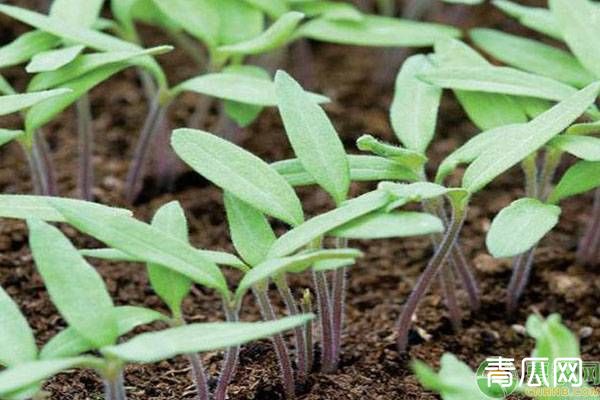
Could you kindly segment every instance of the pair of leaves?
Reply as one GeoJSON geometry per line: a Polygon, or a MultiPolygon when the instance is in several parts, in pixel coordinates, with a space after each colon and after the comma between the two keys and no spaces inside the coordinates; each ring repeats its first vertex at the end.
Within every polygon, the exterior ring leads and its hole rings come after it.
{"type": "Polygon", "coordinates": [[[365,151],[369,151],[379,156],[389,159],[398,164],[402,165],[411,170],[417,175],[421,173],[424,165],[427,161],[427,158],[421,150],[413,150],[404,148],[379,141],[370,135],[362,135],[356,142],[359,150],[365,151]]]}
{"type": "Polygon", "coordinates": [[[53,48],[61,42],[59,37],[43,31],[31,31],[21,35],[12,42],[0,48],[0,68],[8,67],[20,64],[29,60],[35,55],[53,48]]]}

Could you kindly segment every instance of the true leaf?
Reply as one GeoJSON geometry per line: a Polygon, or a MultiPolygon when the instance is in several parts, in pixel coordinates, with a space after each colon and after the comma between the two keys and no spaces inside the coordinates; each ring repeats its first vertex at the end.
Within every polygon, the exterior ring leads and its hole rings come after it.
{"type": "Polygon", "coordinates": [[[357,148],[363,151],[369,151],[379,156],[387,158],[414,171],[418,174],[427,160],[423,153],[425,149],[421,150],[411,150],[381,142],[370,135],[362,135],[357,141],[357,148]]]}
{"type": "Polygon", "coordinates": [[[549,146],[571,154],[581,159],[588,161],[600,161],[600,138],[586,136],[568,135],[561,135],[556,137],[549,142],[549,146]]]}
{"type": "Polygon", "coordinates": [[[85,260],[66,237],[56,228],[44,222],[34,219],[28,219],[29,237],[30,245],[37,269],[41,276],[53,302],[67,322],[82,336],[98,347],[114,343],[118,336],[116,322],[113,312],[114,306],[101,277],[85,260]]]}
{"type": "Polygon", "coordinates": [[[103,355],[115,357],[122,360],[131,362],[150,363],[168,359],[178,355],[201,352],[212,351],[239,345],[256,340],[269,337],[275,334],[304,324],[313,318],[313,314],[303,315],[283,318],[275,321],[249,323],[245,322],[199,323],[139,335],[129,341],[119,345],[102,348],[103,355]]]}
{"type": "Polygon", "coordinates": [[[84,27],[90,27],[97,21],[104,2],[104,0],[87,0],[83,2],[76,0],[54,0],[50,8],[50,16],[60,19],[69,24],[73,24],[84,27]]]}
{"type": "Polygon", "coordinates": [[[307,172],[314,177],[315,181],[329,193],[337,204],[345,200],[349,189],[350,181],[350,172],[349,163],[342,142],[331,122],[322,108],[315,102],[308,95],[296,81],[283,71],[278,71],[275,80],[275,84],[279,110],[284,124],[287,136],[298,158],[307,172]]]}
{"type": "Polygon", "coordinates": [[[216,51],[226,55],[249,55],[265,53],[284,45],[288,41],[300,22],[304,18],[304,14],[297,12],[288,12],[280,17],[278,20],[259,36],[237,43],[219,47],[216,51]]]}
{"type": "Polygon", "coordinates": [[[47,71],[52,71],[62,67],[72,62],[83,50],[85,46],[79,45],[76,45],[56,50],[51,50],[39,53],[35,55],[26,67],[26,71],[29,73],[35,73],[47,71]]]}
{"type": "Polygon", "coordinates": [[[23,131],[19,131],[11,130],[0,129],[0,146],[1,146],[23,135],[24,133],[23,131]]]}
{"type": "Polygon", "coordinates": [[[3,68],[20,64],[29,60],[35,55],[47,50],[51,49],[60,44],[60,38],[46,32],[36,30],[24,33],[12,42],[0,48],[0,68],[3,68]]]}
{"type": "Polygon", "coordinates": [[[577,87],[584,87],[595,80],[593,75],[585,69],[577,59],[567,52],[552,46],[547,45],[537,41],[520,37],[491,29],[475,29],[470,32],[470,36],[476,45],[497,59],[511,66],[555,79],[577,87]]]}
{"type": "Polygon", "coordinates": [[[169,268],[188,277],[197,283],[217,290],[225,299],[230,295],[223,275],[218,267],[188,244],[171,236],[152,226],[130,217],[116,216],[103,210],[96,210],[86,204],[80,204],[68,206],[51,200],[52,204],[64,217],[69,223],[81,231],[90,235],[114,248],[152,263],[158,264],[169,268]]]}
{"type": "Polygon", "coordinates": [[[236,298],[240,298],[255,285],[270,278],[274,278],[287,272],[291,272],[300,273],[307,269],[315,262],[326,259],[354,259],[362,255],[359,251],[351,249],[336,249],[334,250],[318,250],[287,257],[277,258],[270,258],[255,266],[243,276],[236,290],[236,298]]]}
{"type": "Polygon", "coordinates": [[[264,15],[262,11],[242,0],[211,0],[218,5],[216,8],[219,15],[219,28],[218,43],[222,45],[227,45],[234,44],[254,38],[258,36],[263,32],[264,26],[264,15]]]}
{"type": "Polygon", "coordinates": [[[555,204],[568,197],[583,193],[600,186],[600,162],[581,161],[570,167],[562,177],[557,185],[551,193],[548,199],[548,203],[555,204]]]}
{"type": "Polygon", "coordinates": [[[219,22],[220,20],[216,4],[208,0],[153,0],[154,4],[166,15],[172,20],[177,22],[179,26],[191,35],[204,42],[209,48],[214,47],[217,43],[219,32],[219,22]]]}
{"type": "Polygon", "coordinates": [[[71,93],[71,90],[67,89],[57,89],[45,91],[30,93],[0,96],[0,115],[7,115],[33,106],[48,99],[60,96],[64,96],[71,93]]]}
{"type": "Polygon", "coordinates": [[[5,366],[11,366],[36,359],[38,351],[32,331],[26,319],[19,309],[17,305],[4,290],[1,286],[0,289],[0,365],[5,366]]]}
{"type": "Polygon", "coordinates": [[[596,121],[594,122],[575,124],[571,126],[567,129],[566,133],[570,135],[585,135],[596,134],[600,133],[600,121],[596,121]]]}
{"type": "Polygon", "coordinates": [[[545,204],[536,199],[530,198],[524,198],[515,201],[499,212],[493,221],[486,238],[486,245],[491,254],[496,258],[511,257],[523,253],[531,248],[537,243],[557,224],[561,211],[557,206],[545,204]]]}
{"type": "Polygon", "coordinates": [[[357,219],[334,230],[329,232],[329,235],[351,239],[374,239],[417,236],[443,232],[444,227],[440,219],[430,214],[418,212],[403,211],[399,212],[375,212],[357,219]]]}
{"type": "Polygon", "coordinates": [[[292,188],[280,175],[261,159],[225,140],[203,131],[187,129],[177,129],[172,136],[172,145],[179,157],[199,173],[218,186],[234,195],[266,214],[271,215],[293,225],[297,225],[303,221],[303,213],[300,202],[292,188]]]}
{"type": "Polygon", "coordinates": [[[409,149],[424,153],[435,133],[437,114],[441,98],[441,88],[425,83],[417,78],[417,75],[432,68],[431,62],[424,55],[416,55],[410,57],[404,62],[396,79],[394,96],[390,111],[391,124],[398,139],[409,149]]]}
{"type": "MultiPolygon", "coordinates": [[[[235,121],[240,127],[245,127],[255,120],[263,109],[263,107],[254,105],[247,104],[229,100],[224,100],[224,109],[227,115],[235,121]]],[[[223,70],[225,72],[231,72],[243,74],[261,79],[270,82],[271,78],[267,71],[259,67],[248,65],[234,65],[228,67],[223,70]]]]}
{"type": "Polygon", "coordinates": [[[239,199],[229,192],[224,192],[224,199],[225,208],[232,241],[237,251],[248,264],[253,266],[258,264],[265,259],[270,247],[276,239],[276,237],[267,219],[261,212],[239,199]]]}
{"type": "Polygon", "coordinates": [[[442,196],[451,196],[465,197],[469,194],[463,189],[459,188],[448,188],[435,183],[425,182],[417,182],[408,184],[402,183],[381,182],[378,189],[388,193],[391,197],[396,199],[388,204],[385,210],[389,211],[402,206],[410,202],[417,202],[442,196]]]}
{"type": "Polygon", "coordinates": [[[268,258],[280,258],[288,255],[308,244],[312,241],[322,236],[328,232],[353,220],[385,206],[389,200],[388,194],[384,192],[374,191],[350,200],[333,210],[312,218],[278,238],[269,251],[268,258]]]}
{"type": "Polygon", "coordinates": [[[463,178],[463,186],[473,193],[481,189],[496,177],[540,148],[547,142],[565,129],[587,109],[596,99],[600,90],[600,83],[594,83],[574,94],[528,123],[523,125],[516,125],[492,143],[489,149],[483,152],[467,169],[463,178]]]}
{"type": "MultiPolygon", "coordinates": [[[[183,300],[188,294],[193,284],[189,278],[161,265],[153,263],[148,263],[147,266],[149,282],[156,293],[168,306],[174,316],[179,317],[181,314],[181,304],[183,300]]],[[[187,243],[189,241],[187,221],[183,210],[178,202],[173,201],[162,206],[155,214],[152,221],[152,226],[179,240],[187,243]]]]}
{"type": "Polygon", "coordinates": [[[360,21],[335,21],[325,18],[317,18],[310,21],[299,28],[297,36],[312,39],[340,44],[368,46],[401,47],[421,47],[433,45],[437,39],[451,37],[459,37],[460,33],[457,29],[447,26],[438,24],[418,22],[380,16],[367,15],[360,21]]]}
{"type": "Polygon", "coordinates": [[[570,357],[580,357],[579,343],[576,337],[566,326],[562,324],[560,315],[556,314],[552,314],[546,319],[534,314],[529,317],[526,324],[527,333],[536,340],[536,345],[532,355],[534,357],[544,357],[553,360],[557,358],[570,357]]]}
{"type": "Polygon", "coordinates": [[[492,3],[497,7],[507,14],[515,18],[523,25],[529,28],[547,35],[555,39],[562,40],[562,32],[558,22],[549,10],[545,8],[533,7],[528,7],[506,0],[493,0],[492,3]]]}

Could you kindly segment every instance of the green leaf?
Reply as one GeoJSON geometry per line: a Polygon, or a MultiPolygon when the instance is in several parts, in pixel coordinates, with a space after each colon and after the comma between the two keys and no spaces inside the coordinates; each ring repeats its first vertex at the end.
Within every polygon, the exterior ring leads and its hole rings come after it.
{"type": "Polygon", "coordinates": [[[336,1],[306,1],[294,4],[294,8],[309,17],[321,17],[324,19],[334,21],[344,21],[361,22],[366,16],[358,10],[354,5],[336,1]]]}
{"type": "MultiPolygon", "coordinates": [[[[537,98],[529,97],[513,97],[519,105],[520,104],[523,110],[528,117],[533,119],[537,117],[544,112],[551,108],[553,104],[549,101],[537,98]]],[[[515,121],[518,122],[527,122],[526,118],[524,121],[515,121]]]]}
{"type": "Polygon", "coordinates": [[[272,18],[277,18],[290,10],[287,4],[286,0],[242,0],[245,2],[261,10],[262,10],[272,18]]]}
{"type": "Polygon", "coordinates": [[[60,96],[64,96],[72,92],[68,89],[56,89],[46,91],[30,93],[0,96],[0,115],[5,115],[26,109],[46,100],[60,96]]]}
{"type": "Polygon", "coordinates": [[[585,135],[596,134],[600,133],[600,121],[594,121],[596,122],[583,123],[575,124],[569,127],[566,132],[569,135],[585,135]]]}
{"type": "Polygon", "coordinates": [[[289,41],[300,22],[304,18],[304,14],[292,11],[281,16],[278,20],[259,36],[237,43],[219,47],[217,51],[222,54],[227,55],[254,55],[268,52],[282,46],[289,41]]]}
{"type": "Polygon", "coordinates": [[[236,197],[232,194],[226,191],[224,194],[224,201],[227,219],[233,244],[240,255],[249,265],[254,266],[265,260],[270,247],[275,242],[276,237],[266,217],[259,211],[236,197]]]}
{"type": "Polygon", "coordinates": [[[19,309],[17,305],[4,290],[1,286],[0,289],[0,365],[8,367],[36,359],[38,351],[32,331],[26,319],[19,309]]]}
{"type": "Polygon", "coordinates": [[[385,143],[379,141],[370,135],[362,135],[357,141],[357,146],[359,150],[365,151],[369,151],[379,156],[387,158],[410,169],[418,174],[422,169],[428,159],[423,153],[425,149],[421,150],[411,150],[385,143]]]}
{"type": "Polygon", "coordinates": [[[562,324],[560,315],[556,314],[552,314],[545,320],[541,317],[534,314],[529,317],[526,324],[527,333],[531,336],[536,339],[536,346],[531,356],[538,357],[543,357],[552,360],[565,357],[580,357],[579,343],[576,337],[566,326],[562,324]]]}
{"type": "Polygon", "coordinates": [[[26,130],[29,133],[33,132],[47,123],[73,103],[79,98],[97,85],[128,66],[127,64],[123,63],[103,67],[73,80],[67,82],[61,87],[70,91],[58,99],[51,99],[41,102],[33,107],[27,112],[25,120],[26,130]]]}
{"type": "Polygon", "coordinates": [[[173,132],[172,139],[172,145],[179,157],[205,178],[266,214],[277,218],[292,225],[299,225],[303,220],[303,211],[299,200],[292,188],[280,175],[261,159],[223,139],[209,133],[197,130],[187,129],[178,129],[173,132]]]}
{"type": "Polygon", "coordinates": [[[425,81],[444,88],[496,93],[502,93],[517,96],[526,96],[558,101],[562,100],[575,93],[576,89],[553,79],[507,67],[488,66],[484,67],[441,67],[422,73],[418,76],[425,81]]]}
{"type": "Polygon", "coordinates": [[[567,52],[552,46],[547,45],[534,40],[519,37],[491,29],[474,29],[470,33],[473,42],[496,59],[514,67],[548,77],[580,88],[592,83],[595,79],[593,75],[586,70],[577,59],[567,52]]]}
{"type": "Polygon", "coordinates": [[[218,40],[220,19],[217,7],[215,3],[209,0],[153,0],[154,4],[167,16],[174,21],[188,33],[203,42],[210,48],[216,46],[218,40]]]}
{"type": "Polygon", "coordinates": [[[548,145],[556,149],[566,152],[586,161],[600,161],[600,138],[586,136],[568,135],[560,135],[551,140],[548,145]]]}
{"type": "Polygon", "coordinates": [[[119,51],[90,54],[85,54],[80,56],[71,63],[57,70],[40,73],[33,77],[28,86],[28,91],[34,91],[47,89],[58,86],[106,66],[129,61],[132,65],[137,63],[136,59],[143,56],[163,54],[172,50],[172,46],[159,46],[150,49],[135,51],[119,51]]]}
{"type": "Polygon", "coordinates": [[[109,214],[128,216],[132,214],[130,210],[110,207],[95,203],[72,199],[42,196],[24,195],[0,195],[0,217],[22,219],[34,218],[46,221],[57,222],[66,222],[63,216],[54,208],[53,204],[60,203],[67,207],[75,207],[79,204],[83,204],[91,209],[97,209],[109,214]],[[48,202],[52,201],[52,205],[48,202]]]}
{"type": "Polygon", "coordinates": [[[337,208],[333,210],[312,218],[278,238],[269,251],[268,258],[280,258],[291,254],[314,240],[339,227],[353,220],[385,206],[389,200],[389,194],[379,191],[374,191],[348,201],[337,208]]]}
{"type": "Polygon", "coordinates": [[[8,67],[20,64],[29,60],[35,55],[58,46],[61,42],[60,38],[46,32],[40,31],[30,31],[18,36],[18,38],[12,42],[0,48],[0,68],[8,67]]]}
{"type": "Polygon", "coordinates": [[[510,16],[514,17],[523,25],[531,29],[549,36],[555,39],[562,40],[562,31],[557,20],[548,9],[544,8],[523,6],[519,4],[506,0],[495,0],[491,2],[497,7],[510,16]]]}
{"type": "Polygon", "coordinates": [[[493,221],[486,237],[486,245],[491,254],[496,258],[512,257],[525,252],[534,246],[557,224],[561,212],[560,208],[554,205],[545,204],[537,199],[529,198],[523,198],[513,202],[499,212],[493,221]]]}
{"type": "MultiPolygon", "coordinates": [[[[71,327],[67,327],[52,338],[43,348],[40,354],[41,360],[47,360],[59,358],[73,357],[95,349],[95,346],[78,334],[76,330],[71,327]]],[[[122,336],[130,332],[138,326],[149,324],[158,321],[166,321],[168,318],[164,315],[156,311],[141,307],[127,306],[121,306],[113,308],[113,312],[116,320],[118,335],[122,336]]]]}
{"type": "Polygon", "coordinates": [[[5,397],[10,396],[21,390],[45,380],[65,370],[83,366],[87,366],[90,364],[98,364],[101,360],[91,357],[78,357],[63,359],[38,361],[34,361],[23,363],[0,372],[0,396],[5,397]]]}
{"type": "Polygon", "coordinates": [[[114,343],[118,336],[116,321],[113,312],[114,307],[101,276],[85,260],[66,237],[56,228],[40,220],[28,219],[29,237],[30,246],[37,269],[42,277],[53,303],[68,323],[82,336],[98,347],[114,343]]]}
{"type": "MultiPolygon", "coordinates": [[[[181,303],[188,294],[192,286],[192,282],[189,278],[161,265],[153,263],[148,263],[147,266],[149,281],[153,289],[156,293],[168,306],[173,316],[178,317],[181,315],[181,303]]],[[[152,226],[177,239],[186,243],[189,241],[187,220],[183,210],[178,202],[173,201],[160,207],[154,216],[152,222],[152,226]]]]}
{"type": "Polygon", "coordinates": [[[283,121],[287,136],[293,148],[295,153],[305,169],[325,191],[329,193],[337,204],[342,202],[347,198],[350,182],[350,172],[349,163],[342,143],[335,129],[323,109],[316,104],[295,80],[283,71],[278,71],[275,78],[275,84],[279,110],[283,121]]]}
{"type": "Polygon", "coordinates": [[[161,331],[142,334],[125,343],[115,346],[105,347],[102,351],[104,355],[113,357],[130,362],[150,363],[168,359],[179,355],[193,353],[212,351],[239,345],[256,340],[269,337],[277,333],[289,330],[297,326],[303,325],[315,316],[308,314],[279,319],[275,321],[250,323],[244,322],[198,323],[169,329],[161,331]]]}
{"type": "MultiPolygon", "coordinates": [[[[277,99],[273,82],[257,77],[237,72],[232,72],[231,70],[220,73],[212,73],[201,75],[183,82],[172,89],[172,96],[175,96],[184,91],[189,91],[222,99],[234,101],[246,104],[262,106],[273,106],[277,105],[277,99]]],[[[330,101],[326,97],[311,93],[311,98],[316,102],[322,103],[330,101]]]]}
{"type": "Polygon", "coordinates": [[[72,62],[83,51],[85,47],[81,45],[72,46],[55,50],[44,51],[35,55],[26,67],[26,71],[29,73],[35,73],[49,71],[53,71],[62,67],[72,62]]]}
{"type": "Polygon", "coordinates": [[[600,186],[600,162],[580,161],[568,169],[550,195],[547,201],[552,204],[558,204],[562,199],[583,193],[600,186]]]}
{"type": "Polygon", "coordinates": [[[528,123],[521,125],[516,125],[501,136],[497,136],[489,148],[480,155],[467,169],[463,178],[463,186],[471,192],[476,192],[485,186],[492,180],[540,148],[555,136],[565,129],[594,103],[600,90],[600,83],[594,83],[569,97],[528,123]]]}
{"type": "Polygon", "coordinates": [[[7,143],[23,135],[24,133],[23,131],[19,131],[11,130],[0,129],[0,146],[2,146],[7,143]]]}
{"type": "Polygon", "coordinates": [[[238,43],[260,35],[263,31],[264,27],[264,15],[262,11],[254,7],[242,0],[211,0],[219,5],[216,8],[219,14],[219,29],[218,44],[225,45],[238,43]]]}
{"type": "Polygon", "coordinates": [[[585,68],[594,74],[596,78],[600,78],[600,45],[594,40],[589,39],[600,36],[600,28],[597,23],[600,10],[595,4],[587,0],[550,0],[549,5],[553,16],[557,19],[559,27],[568,46],[585,68]]]}
{"type": "Polygon", "coordinates": [[[443,232],[444,226],[439,218],[427,213],[404,211],[392,213],[377,211],[357,219],[334,230],[329,232],[331,236],[342,237],[350,239],[375,239],[405,237],[425,235],[443,232]]]}
{"type": "Polygon", "coordinates": [[[138,44],[140,40],[136,31],[135,22],[137,20],[143,21],[148,24],[159,26],[172,31],[177,31],[181,30],[176,23],[167,16],[155,5],[153,0],[119,0],[110,2],[112,14],[119,24],[119,29],[123,37],[127,40],[138,44]]]}
{"type": "Polygon", "coordinates": [[[85,27],[92,27],[99,17],[104,1],[105,0],[87,0],[83,2],[79,0],[54,0],[50,8],[50,14],[51,16],[61,20],[65,23],[85,27]]]}
{"type": "MultiPolygon", "coordinates": [[[[404,166],[382,157],[367,155],[347,155],[350,166],[350,175],[351,181],[376,181],[385,180],[414,181],[419,179],[418,175],[404,166]]],[[[316,183],[314,179],[304,168],[298,159],[288,159],[271,164],[272,167],[285,178],[288,183],[293,186],[301,186],[312,185],[316,183]]]]}
{"type": "Polygon", "coordinates": [[[481,4],[486,0],[443,0],[444,2],[449,3],[457,4],[476,5],[481,4]]]}
{"type": "Polygon", "coordinates": [[[482,393],[477,384],[477,378],[475,374],[468,365],[464,363],[450,353],[445,353],[441,359],[441,366],[440,370],[437,374],[423,362],[415,361],[412,363],[412,367],[419,381],[426,389],[434,391],[440,394],[443,400],[461,400],[465,399],[474,400],[489,400],[490,398],[482,393]]]}
{"type": "Polygon", "coordinates": [[[283,274],[291,272],[296,273],[300,273],[306,270],[314,263],[321,260],[330,259],[354,259],[363,255],[360,251],[352,249],[336,249],[334,250],[322,250],[312,251],[292,256],[279,258],[274,258],[268,259],[255,266],[244,275],[236,290],[236,298],[241,299],[245,293],[258,283],[268,280],[270,278],[275,278],[283,274]]]}
{"type": "Polygon", "coordinates": [[[130,217],[116,216],[103,210],[95,209],[84,203],[68,206],[51,200],[51,204],[59,211],[70,224],[81,231],[90,235],[114,248],[151,263],[162,265],[188,277],[197,283],[217,290],[223,297],[228,298],[229,293],[225,279],[219,268],[211,261],[201,255],[198,251],[188,244],[152,226],[130,217]]]}
{"type": "MultiPolygon", "coordinates": [[[[263,109],[263,107],[261,106],[252,105],[228,100],[224,100],[224,109],[227,115],[237,123],[240,127],[245,127],[252,123],[256,119],[263,109]]],[[[224,69],[224,72],[231,72],[243,74],[261,79],[270,82],[271,78],[268,72],[262,68],[250,65],[233,65],[224,69]]]]}
{"type": "Polygon", "coordinates": [[[431,69],[432,65],[425,55],[415,55],[410,57],[404,62],[396,79],[394,96],[390,111],[391,124],[398,139],[409,149],[424,153],[432,139],[435,133],[437,114],[441,98],[442,90],[438,87],[427,84],[417,79],[417,75],[431,69]]]}
{"type": "Polygon", "coordinates": [[[8,83],[4,77],[0,75],[0,94],[3,95],[12,95],[17,94],[13,87],[8,83]]]}
{"type": "Polygon", "coordinates": [[[390,211],[411,202],[420,202],[423,200],[430,199],[442,196],[453,196],[466,197],[468,194],[463,188],[448,188],[435,183],[425,182],[417,182],[408,184],[402,183],[380,182],[378,189],[387,193],[395,200],[388,204],[386,210],[390,211]]]}
{"type": "Polygon", "coordinates": [[[432,45],[441,38],[454,37],[460,37],[460,31],[452,27],[440,24],[417,22],[409,20],[370,15],[366,15],[361,21],[334,21],[323,17],[312,20],[300,27],[296,36],[339,44],[369,46],[396,47],[423,47],[432,45]]]}

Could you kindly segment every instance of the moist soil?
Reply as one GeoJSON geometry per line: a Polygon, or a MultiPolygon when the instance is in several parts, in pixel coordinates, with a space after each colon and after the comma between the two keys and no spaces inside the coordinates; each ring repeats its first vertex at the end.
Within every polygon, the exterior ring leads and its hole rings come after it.
{"type": "MultiPolygon", "coordinates": [[[[451,352],[475,368],[488,356],[499,355],[520,359],[531,354],[534,342],[525,335],[523,327],[528,315],[558,313],[575,333],[583,333],[580,346],[585,360],[600,360],[600,278],[595,268],[578,265],[575,259],[576,244],[591,211],[591,196],[582,196],[565,202],[560,224],[539,246],[531,279],[517,312],[507,313],[504,308],[505,290],[511,273],[510,261],[492,259],[486,251],[484,238],[494,214],[522,194],[522,175],[515,170],[501,177],[475,198],[460,241],[481,285],[482,307],[477,313],[468,311],[465,296],[461,293],[464,316],[462,329],[453,331],[438,288],[434,286],[422,303],[415,318],[408,355],[399,355],[395,346],[394,323],[415,282],[433,252],[428,237],[351,243],[366,254],[350,272],[341,364],[338,373],[327,375],[314,372],[298,390],[300,400],[335,399],[437,399],[436,395],[424,390],[410,371],[410,360],[419,359],[437,367],[442,353],[451,352]]],[[[353,151],[355,138],[366,132],[395,143],[387,114],[393,91],[393,82],[375,83],[374,77],[387,54],[381,50],[310,43],[312,58],[301,57],[299,48],[284,56],[284,66],[296,76],[302,76],[306,85],[334,99],[327,109],[347,148],[353,151]]],[[[128,69],[92,91],[91,100],[96,136],[94,163],[96,177],[95,200],[107,204],[125,206],[121,193],[133,146],[148,107],[135,71],[128,69]]],[[[205,249],[233,251],[224,216],[221,191],[186,167],[178,164],[174,180],[167,191],[156,183],[157,163],[149,166],[144,188],[133,209],[137,217],[148,221],[159,206],[171,200],[180,201],[188,216],[192,244],[205,249]]],[[[0,283],[25,312],[41,346],[66,325],[50,301],[33,263],[23,222],[4,219],[0,225],[0,283]]],[[[126,388],[130,399],[193,399],[195,393],[184,357],[150,365],[130,365],[125,370],[126,388]]],[[[268,340],[251,343],[241,351],[239,369],[229,389],[230,399],[281,399],[282,392],[275,355],[268,340]]],[[[143,306],[167,312],[165,307],[151,290],[142,265],[94,261],[116,304],[143,306]]],[[[76,197],[77,147],[74,112],[70,109],[44,129],[51,148],[61,195],[76,197]]],[[[276,110],[270,109],[248,128],[236,133],[235,139],[247,149],[270,162],[292,156],[276,110]]],[[[445,94],[440,113],[437,136],[429,152],[431,171],[451,151],[477,132],[450,94],[445,94]]],[[[521,33],[520,28],[490,7],[462,8],[443,6],[429,19],[457,24],[465,28],[480,25],[521,33]]],[[[45,385],[51,399],[101,399],[102,384],[93,372],[77,371],[58,375],[45,385]]],[[[12,143],[0,151],[0,188],[3,193],[29,193],[31,189],[25,159],[18,146],[12,143]]],[[[223,320],[219,299],[214,292],[197,287],[185,302],[184,311],[190,323],[223,320]]],[[[173,83],[194,74],[196,69],[192,61],[179,51],[160,58],[173,83]]],[[[169,114],[172,127],[184,127],[199,97],[187,94],[178,100],[169,114]]],[[[301,188],[300,192],[307,215],[319,214],[332,206],[324,192],[301,188]]],[[[6,43],[28,28],[0,17],[0,43],[6,43]]],[[[202,355],[214,386],[223,354],[216,352],[202,355]]],[[[97,247],[102,245],[64,225],[64,230],[79,247],[97,247]]],[[[258,308],[251,298],[247,298],[242,310],[243,320],[259,320],[258,308]]],[[[5,76],[21,90],[28,78],[17,68],[6,71],[5,76]]],[[[297,276],[291,280],[296,293],[311,285],[307,276],[297,276]]],[[[163,43],[166,39],[153,30],[143,29],[148,44],[163,43]]],[[[353,195],[374,188],[370,184],[353,184],[353,195]]],[[[209,129],[217,124],[214,109],[204,124],[209,129]]],[[[282,316],[282,303],[274,290],[271,295],[282,316]]],[[[4,126],[18,125],[18,118],[5,118],[4,126]]],[[[240,277],[233,270],[226,273],[232,284],[240,277]]],[[[161,327],[157,325],[138,329],[135,333],[161,327]]]]}

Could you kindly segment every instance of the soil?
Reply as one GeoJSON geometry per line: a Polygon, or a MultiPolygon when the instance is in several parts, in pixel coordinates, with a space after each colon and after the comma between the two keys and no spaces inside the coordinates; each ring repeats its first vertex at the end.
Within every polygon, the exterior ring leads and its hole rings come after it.
{"type": "MultiPolygon", "coordinates": [[[[534,312],[542,314],[560,313],[573,332],[593,332],[580,342],[584,359],[600,361],[600,277],[595,269],[577,265],[574,255],[577,241],[591,210],[591,198],[585,195],[565,202],[560,224],[538,247],[533,274],[518,311],[509,315],[504,308],[505,291],[510,275],[510,262],[492,259],[485,250],[484,236],[495,213],[522,194],[522,176],[516,170],[501,177],[475,198],[460,241],[481,285],[482,309],[475,313],[468,312],[465,297],[461,297],[464,312],[463,329],[454,333],[437,287],[433,288],[420,307],[413,326],[409,356],[399,356],[395,346],[394,322],[416,279],[433,252],[427,238],[352,243],[366,254],[351,271],[340,370],[331,376],[314,372],[304,386],[298,388],[300,400],[334,399],[347,400],[437,399],[421,387],[410,370],[410,360],[419,359],[437,367],[441,354],[450,351],[475,368],[488,356],[499,355],[521,358],[530,354],[534,343],[522,332],[527,316],[534,312]]],[[[355,149],[354,140],[366,131],[394,143],[387,113],[394,85],[377,86],[371,78],[383,53],[379,50],[311,43],[314,56],[313,65],[288,64],[286,68],[299,75],[309,73],[311,86],[335,100],[327,109],[348,149],[355,149]]],[[[94,161],[96,175],[95,200],[106,204],[124,205],[121,192],[132,148],[148,108],[135,71],[127,70],[91,92],[96,142],[94,161]]],[[[159,206],[174,199],[180,201],[188,216],[192,243],[200,248],[233,251],[224,218],[221,191],[182,165],[171,191],[161,190],[150,177],[134,209],[136,216],[147,221],[159,206]]],[[[41,346],[66,325],[50,302],[34,266],[27,243],[27,230],[21,221],[4,220],[0,226],[0,283],[25,312],[41,346]]],[[[131,399],[191,399],[195,397],[186,359],[180,358],[155,364],[127,366],[125,374],[127,392],[131,399]]],[[[269,341],[259,341],[244,347],[238,372],[229,389],[230,399],[280,399],[282,393],[275,356],[269,341]]],[[[164,311],[165,307],[149,288],[142,265],[94,262],[118,305],[138,305],[164,311]]],[[[77,147],[73,111],[69,110],[45,128],[58,176],[60,195],[76,196],[77,147]]],[[[242,146],[270,162],[292,156],[276,111],[270,108],[238,138],[242,146]]],[[[445,155],[476,133],[451,95],[446,94],[441,108],[437,137],[430,149],[431,172],[445,155]]],[[[93,372],[77,371],[58,375],[44,386],[53,399],[101,399],[102,386],[93,372]]],[[[4,193],[29,193],[31,189],[25,160],[18,146],[13,143],[0,151],[0,190],[4,193]]],[[[518,26],[487,6],[450,13],[451,7],[446,6],[431,17],[439,21],[455,20],[464,27],[480,25],[518,32],[518,26]]],[[[190,322],[223,320],[216,293],[197,287],[185,303],[184,312],[190,322]]],[[[182,53],[177,51],[160,59],[174,82],[195,74],[192,62],[182,53]]],[[[175,103],[170,116],[172,126],[184,126],[198,97],[186,94],[175,103]]],[[[307,214],[317,214],[331,207],[326,195],[318,190],[300,190],[307,214]]],[[[6,43],[26,28],[0,16],[0,43],[6,43]]],[[[212,378],[217,376],[222,354],[217,352],[202,356],[212,378]]],[[[81,248],[100,245],[65,225],[64,230],[81,248]]],[[[4,75],[21,89],[28,78],[17,68],[6,71],[4,75]]],[[[258,320],[258,309],[249,297],[242,310],[243,320],[258,320]]],[[[311,282],[305,276],[293,278],[293,287],[298,293],[311,282]]],[[[160,43],[164,38],[152,30],[143,30],[150,43],[160,43]]],[[[370,189],[372,185],[353,185],[354,194],[370,189]]],[[[5,126],[18,124],[18,118],[3,119],[5,126]]],[[[272,297],[282,314],[281,303],[274,291],[272,297]]],[[[232,283],[240,276],[228,271],[232,283]]]]}

